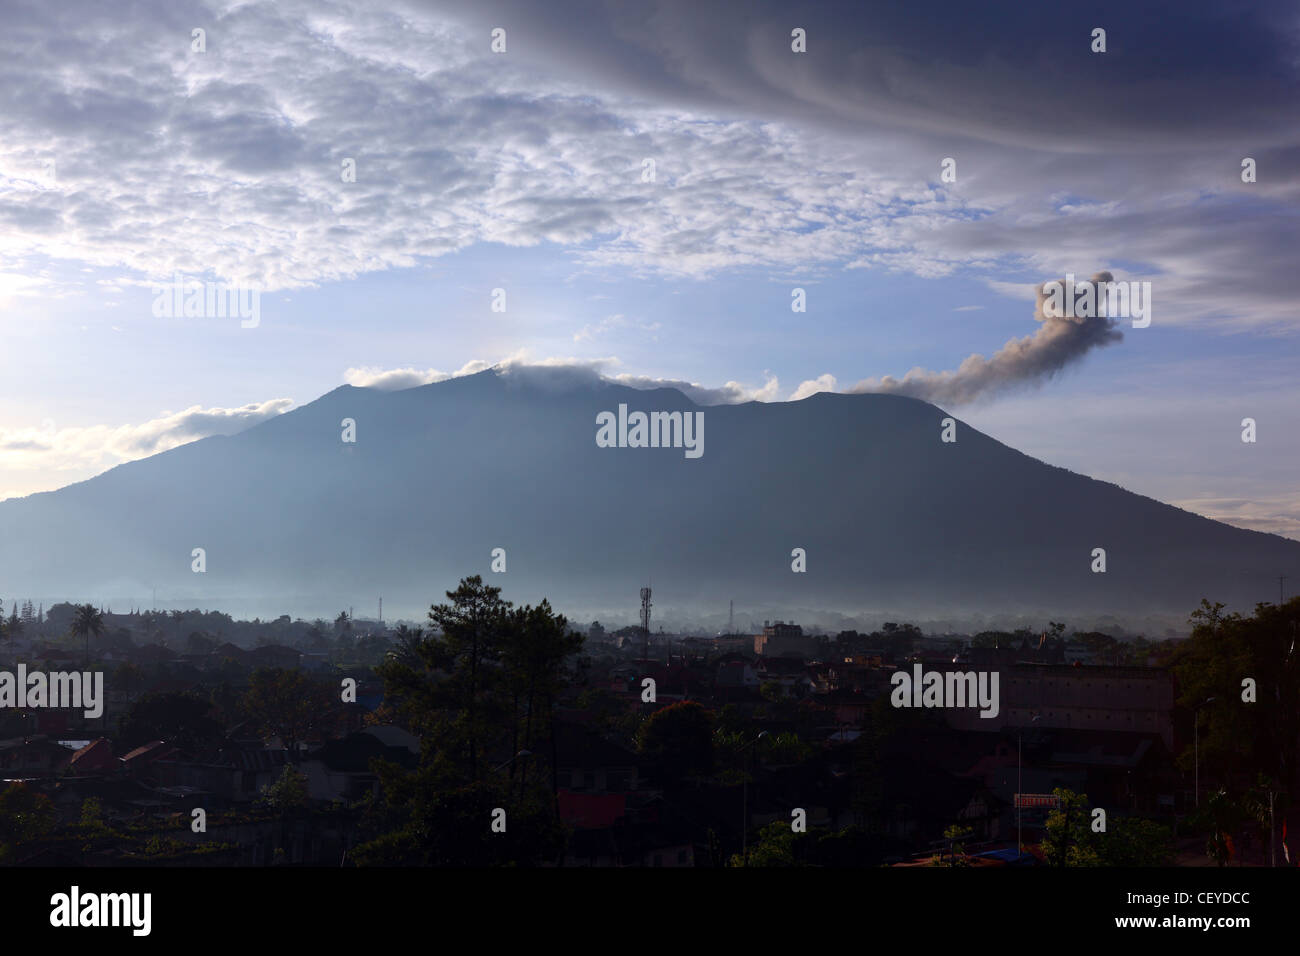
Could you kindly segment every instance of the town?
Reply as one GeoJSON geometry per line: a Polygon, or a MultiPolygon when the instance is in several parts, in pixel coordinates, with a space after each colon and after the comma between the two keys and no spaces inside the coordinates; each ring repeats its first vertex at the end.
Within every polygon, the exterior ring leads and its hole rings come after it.
{"type": "Polygon", "coordinates": [[[490,865],[684,867],[767,866],[990,866],[1273,865],[1289,856],[1286,809],[1273,799],[1295,766],[1296,735],[1264,730],[1296,726],[1296,683],[1261,666],[1259,703],[1236,702],[1234,671],[1300,618],[1300,599],[1241,618],[1207,602],[1192,614],[1188,636],[1158,640],[1073,631],[1053,620],[1040,629],[928,635],[912,624],[889,622],[870,632],[806,633],[797,622],[765,620],[757,633],[667,633],[650,625],[650,588],[642,589],[641,623],[614,628],[569,622],[547,604],[516,608],[501,591],[469,576],[421,621],[390,623],[341,611],[334,620],[238,620],[216,611],[114,611],[92,605],[11,603],[0,648],[4,662],[106,674],[100,711],[31,706],[0,710],[0,862],[15,865],[490,865]],[[916,701],[894,702],[899,674],[917,674],[916,701]],[[1234,729],[1255,726],[1262,746],[1243,753],[1234,729]]]}

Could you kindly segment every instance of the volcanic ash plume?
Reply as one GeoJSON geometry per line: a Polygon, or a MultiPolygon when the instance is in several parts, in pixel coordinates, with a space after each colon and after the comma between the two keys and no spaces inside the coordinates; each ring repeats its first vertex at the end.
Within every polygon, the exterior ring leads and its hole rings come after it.
{"type": "MultiPolygon", "coordinates": [[[[1035,319],[1042,324],[1033,335],[1009,341],[990,358],[977,354],[969,355],[956,370],[937,372],[914,368],[900,380],[890,376],[860,382],[847,391],[906,395],[944,406],[966,404],[1019,387],[1039,385],[1092,350],[1123,339],[1113,319],[1103,315],[1061,316],[1044,313],[1047,282],[1036,289],[1035,319]]],[[[1094,284],[1113,281],[1111,273],[1102,271],[1091,278],[1094,284]]]]}

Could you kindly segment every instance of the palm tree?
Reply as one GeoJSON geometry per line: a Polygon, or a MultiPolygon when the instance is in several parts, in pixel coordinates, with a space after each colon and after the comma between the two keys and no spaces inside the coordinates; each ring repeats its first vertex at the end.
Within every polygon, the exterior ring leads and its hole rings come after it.
{"type": "Polygon", "coordinates": [[[85,643],[86,668],[88,669],[88,646],[89,636],[93,634],[98,639],[103,633],[104,625],[102,613],[91,604],[78,605],[70,629],[73,634],[83,636],[85,643]]]}
{"type": "Polygon", "coordinates": [[[419,648],[424,642],[423,627],[419,626],[412,628],[405,624],[399,624],[395,633],[394,647],[388,651],[387,655],[389,659],[416,670],[423,669],[423,662],[419,654],[419,648]]]}

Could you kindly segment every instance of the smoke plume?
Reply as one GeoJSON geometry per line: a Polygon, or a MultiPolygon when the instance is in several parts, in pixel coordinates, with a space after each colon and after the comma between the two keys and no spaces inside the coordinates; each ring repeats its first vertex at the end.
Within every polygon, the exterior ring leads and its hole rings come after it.
{"type": "MultiPolygon", "coordinates": [[[[954,370],[936,372],[917,368],[898,379],[891,376],[864,380],[846,391],[853,393],[889,393],[918,398],[944,406],[967,404],[1014,388],[1039,385],[1094,349],[1122,340],[1122,335],[1113,319],[1103,315],[1065,317],[1043,314],[1047,296],[1044,283],[1037,287],[1034,318],[1042,324],[1034,334],[1009,341],[989,358],[979,354],[971,354],[954,370]]],[[[1110,272],[1099,272],[1091,278],[1094,283],[1111,282],[1113,278],[1110,272]]]]}

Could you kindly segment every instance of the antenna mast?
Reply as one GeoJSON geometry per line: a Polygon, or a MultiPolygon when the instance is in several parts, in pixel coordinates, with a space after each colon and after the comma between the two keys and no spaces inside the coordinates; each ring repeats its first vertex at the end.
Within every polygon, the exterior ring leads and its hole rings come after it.
{"type": "Polygon", "coordinates": [[[649,644],[651,612],[651,590],[648,586],[640,589],[641,606],[640,615],[641,626],[645,635],[645,647],[644,658],[649,659],[649,652],[648,648],[649,644]]]}

